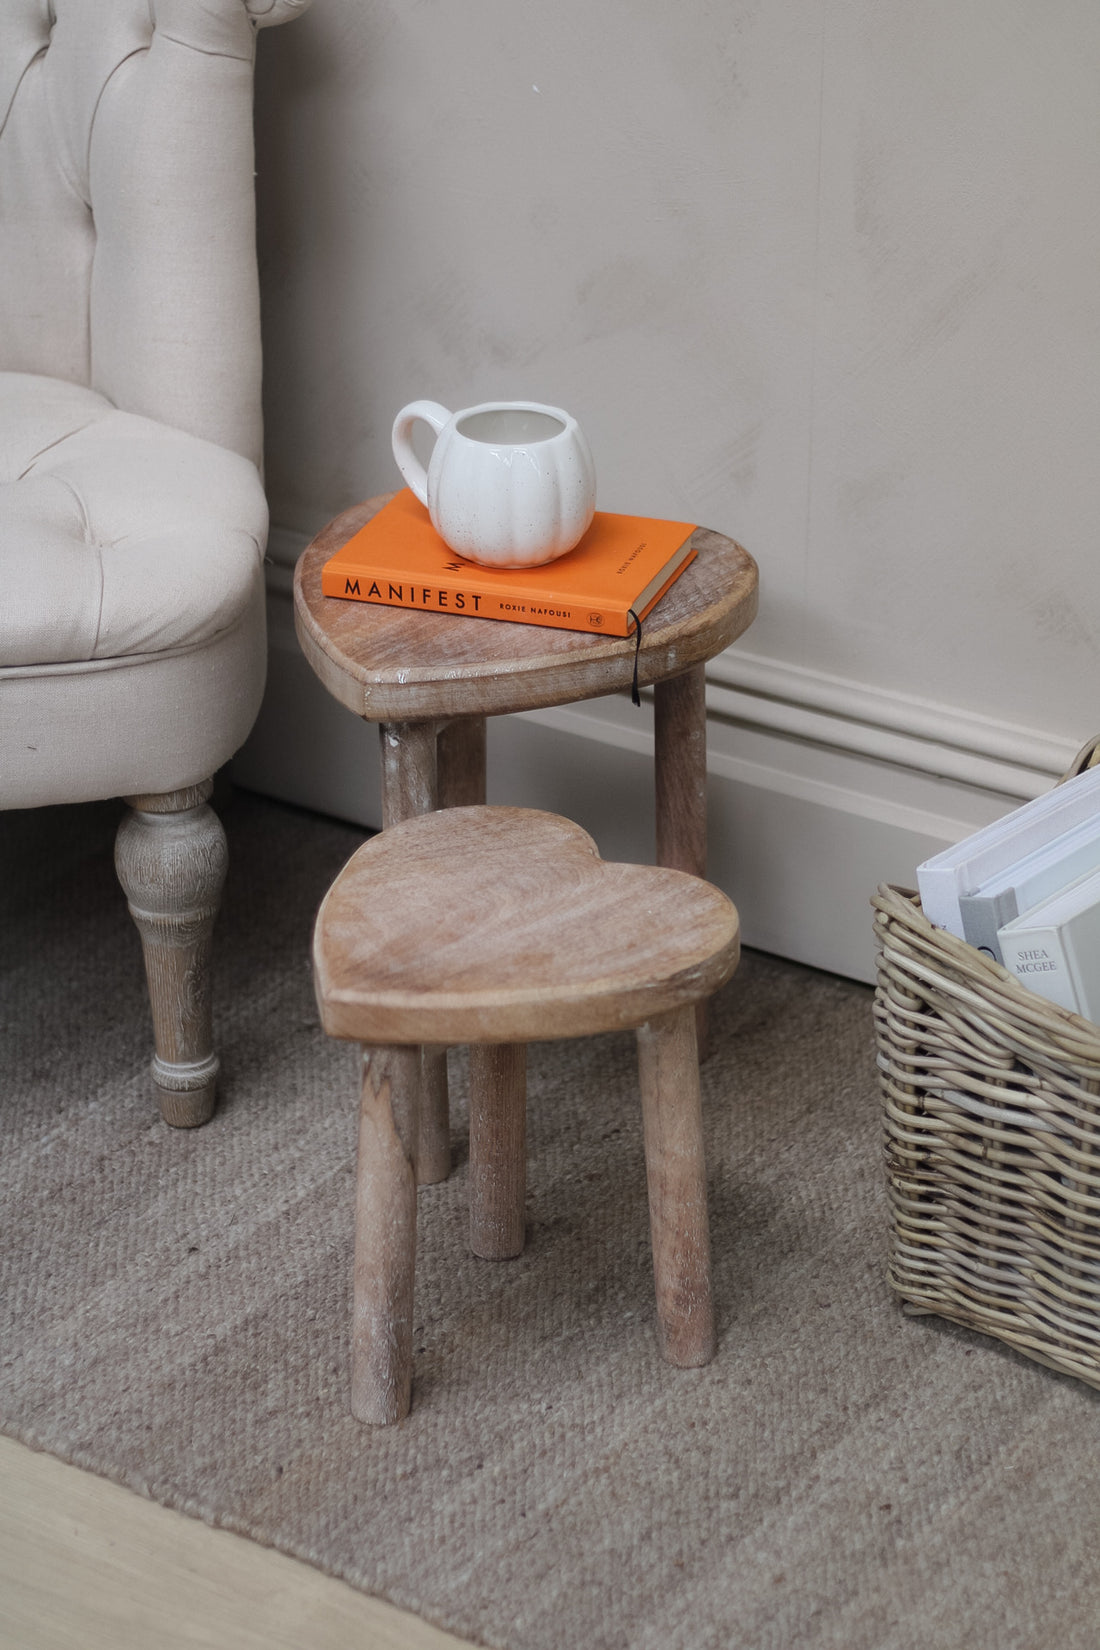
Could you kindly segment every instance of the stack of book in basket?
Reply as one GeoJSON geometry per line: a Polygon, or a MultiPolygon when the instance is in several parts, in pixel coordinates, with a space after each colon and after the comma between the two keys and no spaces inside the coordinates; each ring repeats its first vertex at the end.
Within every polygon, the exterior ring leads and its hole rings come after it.
{"type": "Polygon", "coordinates": [[[908,1313],[933,1313],[1001,1340],[1031,1359],[1100,1387],[1100,1023],[1100,800],[1099,739],[1084,748],[1063,785],[919,867],[921,896],[883,884],[874,897],[878,974],[874,1011],[883,1107],[889,1211],[888,1278],[908,1313]]]}
{"type": "Polygon", "coordinates": [[[935,925],[954,934],[999,962],[1037,994],[1091,1020],[1100,1022],[1100,769],[1091,768],[923,863],[917,873],[923,913],[935,925]]]}

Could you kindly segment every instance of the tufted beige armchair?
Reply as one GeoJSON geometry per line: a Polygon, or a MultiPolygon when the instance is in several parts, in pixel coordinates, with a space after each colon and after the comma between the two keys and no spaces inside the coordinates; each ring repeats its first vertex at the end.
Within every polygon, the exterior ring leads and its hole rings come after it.
{"type": "Polygon", "coordinates": [[[212,1045],[209,967],[211,932],[225,872],[225,834],[207,802],[213,774],[245,740],[259,705],[266,667],[262,576],[268,517],[261,480],[260,337],[254,226],[252,83],[255,28],[296,16],[309,0],[4,0],[0,7],[0,807],[19,808],[122,796],[131,804],[117,835],[116,864],[143,942],[154,1025],[153,1075],[165,1120],[181,1127],[203,1122],[212,1112],[218,1063],[212,1045]]]}

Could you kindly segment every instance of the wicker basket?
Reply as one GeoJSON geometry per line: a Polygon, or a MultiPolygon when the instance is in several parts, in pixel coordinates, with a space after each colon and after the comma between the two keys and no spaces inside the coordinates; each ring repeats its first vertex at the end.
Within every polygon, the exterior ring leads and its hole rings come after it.
{"type": "MultiPolygon", "coordinates": [[[[991,959],[926,921],[916,895],[884,885],[873,899],[878,960],[875,1021],[885,1111],[886,1155],[891,1216],[889,1279],[908,1312],[936,1314],[997,1337],[1028,1356],[1100,1388],[1100,1028],[1037,997],[991,959]]],[[[1099,738],[1080,751],[1068,777],[1100,759],[1099,738]]]]}

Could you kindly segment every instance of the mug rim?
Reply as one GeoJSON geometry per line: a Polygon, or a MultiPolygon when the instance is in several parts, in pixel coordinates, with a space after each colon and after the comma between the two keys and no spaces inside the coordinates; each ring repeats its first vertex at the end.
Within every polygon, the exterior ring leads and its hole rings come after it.
{"type": "Polygon", "coordinates": [[[524,400],[485,401],[454,413],[452,424],[453,430],[465,440],[478,439],[464,434],[460,426],[467,418],[484,413],[516,411],[537,413],[548,416],[560,422],[563,428],[550,435],[532,440],[479,442],[479,444],[494,447],[520,447],[548,445],[567,436],[577,427],[576,420],[565,410],[551,405],[524,400]]]}

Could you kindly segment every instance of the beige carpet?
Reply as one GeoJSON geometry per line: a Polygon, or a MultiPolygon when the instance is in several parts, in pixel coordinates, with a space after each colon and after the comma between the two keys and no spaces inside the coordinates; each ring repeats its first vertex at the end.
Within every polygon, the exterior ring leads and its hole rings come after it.
{"type": "Polygon", "coordinates": [[[347,1349],[356,1091],[354,1052],[320,1036],[306,958],[312,910],[359,836],[352,829],[241,795],[224,807],[233,863],[218,945],[219,1038],[224,1060],[224,1103],[212,1125],[191,1135],[166,1131],[155,1117],[144,1072],[149,1052],[137,944],[110,866],[113,807],[0,815],[3,1057],[0,1272],[0,1428],[186,1512],[274,1544],[479,1642],[512,1650],[817,1650],[1094,1649],[1100,1641],[1100,1398],[965,1331],[900,1315],[883,1282],[884,1207],[867,989],[751,953],[715,1008],[716,1051],[704,1074],[721,1350],[707,1370],[676,1373],[655,1359],[643,1167],[630,1038],[612,1037],[530,1051],[530,1247],[516,1263],[478,1263],[463,1250],[465,1152],[461,1062],[456,1061],[456,1171],[448,1184],[422,1192],[415,1409],[400,1429],[360,1429],[347,1412],[347,1349]]]}

